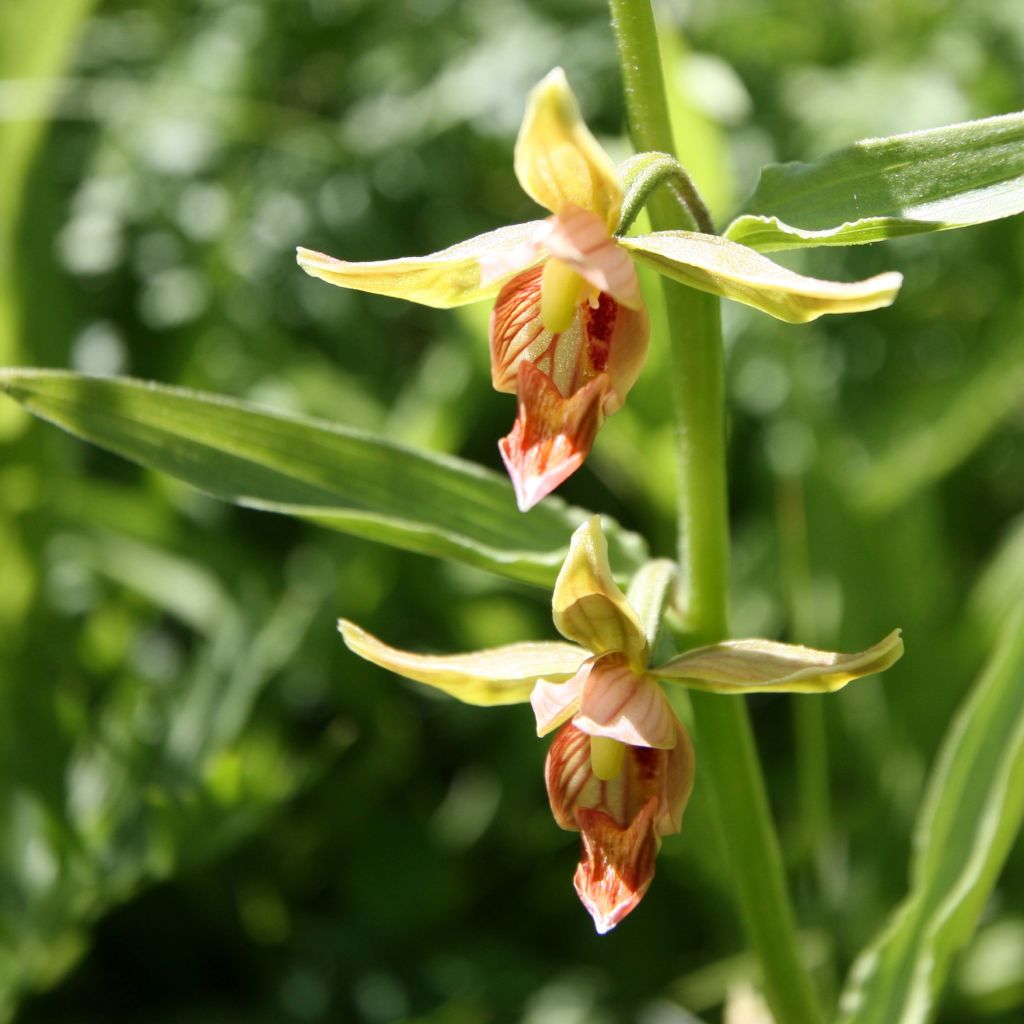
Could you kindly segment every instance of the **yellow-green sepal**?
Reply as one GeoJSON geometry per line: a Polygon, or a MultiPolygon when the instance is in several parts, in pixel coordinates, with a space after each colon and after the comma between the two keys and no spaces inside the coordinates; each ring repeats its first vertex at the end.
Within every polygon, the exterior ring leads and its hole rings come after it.
{"type": "Polygon", "coordinates": [[[729,641],[694,649],[678,656],[662,666],[650,669],[650,675],[661,679],[677,681],[696,689],[735,694],[771,691],[777,692],[822,693],[840,689],[852,680],[880,672],[891,666],[903,655],[903,643],[899,630],[895,630],[878,643],[863,651],[849,654],[824,651],[761,639],[729,641]]]}
{"type": "Polygon", "coordinates": [[[553,615],[555,626],[563,636],[598,655],[614,651],[623,652],[636,671],[642,671],[646,664],[648,650],[647,641],[640,620],[613,578],[607,556],[607,543],[601,528],[599,517],[593,516],[576,530],[571,539],[569,551],[556,582],[553,595],[553,615]]]}
{"type": "Polygon", "coordinates": [[[604,220],[610,233],[618,226],[622,202],[622,190],[614,164],[590,132],[582,118],[577,101],[561,68],[555,68],[531,91],[515,148],[514,169],[521,186],[537,203],[556,214],[569,203],[596,214],[604,220]]]}
{"type": "Polygon", "coordinates": [[[391,647],[350,621],[339,619],[339,630],[348,648],[364,659],[398,675],[439,689],[465,703],[483,706],[491,706],[527,702],[535,683],[541,678],[556,682],[571,679],[588,656],[588,652],[572,645],[559,642],[525,642],[456,655],[422,655],[391,647]]]}
{"type": "Polygon", "coordinates": [[[902,274],[889,272],[856,282],[833,282],[800,275],[776,263],[748,247],[715,235],[682,231],[664,231],[645,235],[619,239],[619,244],[629,251],[636,261],[689,286],[749,305],[786,322],[801,323],[813,320],[824,314],[860,312],[887,306],[893,302],[902,283],[902,274]]]}
{"type": "Polygon", "coordinates": [[[677,578],[677,564],[669,559],[654,559],[645,563],[631,579],[626,595],[629,606],[636,614],[644,629],[649,649],[654,650],[660,628],[664,611],[677,578]]]}
{"type": "Polygon", "coordinates": [[[544,225],[544,221],[533,221],[500,228],[469,239],[430,255],[371,262],[349,262],[301,247],[297,249],[297,262],[309,274],[337,286],[406,300],[437,308],[449,308],[494,297],[508,280],[544,258],[539,251],[531,251],[530,244],[544,225]],[[504,267],[503,273],[482,273],[481,261],[504,267]]]}

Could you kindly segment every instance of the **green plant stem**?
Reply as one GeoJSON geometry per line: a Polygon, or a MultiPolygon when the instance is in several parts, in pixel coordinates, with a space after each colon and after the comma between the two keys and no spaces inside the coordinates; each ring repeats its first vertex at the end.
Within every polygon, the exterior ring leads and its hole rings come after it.
{"type": "Polygon", "coordinates": [[[619,225],[616,231],[617,236],[626,234],[641,210],[645,207],[651,194],[660,187],[667,187],[679,203],[681,212],[685,211],[683,222],[687,230],[713,233],[714,229],[710,214],[688,173],[676,159],[664,153],[643,152],[627,159],[618,169],[626,191],[619,225]]]}
{"type": "MultiPolygon", "coordinates": [[[[728,513],[726,479],[723,351],[718,299],[663,279],[671,348],[680,489],[679,510],[680,607],[685,619],[685,642],[690,645],[718,641],[728,636],[728,513]]],[[[749,939],[761,962],[766,997],[779,1024],[816,1024],[823,1019],[810,979],[801,961],[793,912],[789,902],[778,841],[773,827],[746,706],[742,700],[696,693],[692,697],[701,768],[710,782],[731,861],[739,904],[749,939]]],[[[674,152],[656,32],[650,0],[609,0],[622,71],[631,133],[638,151],[674,152]]],[[[683,228],[683,215],[665,190],[653,194],[647,207],[656,230],[683,228]]]]}

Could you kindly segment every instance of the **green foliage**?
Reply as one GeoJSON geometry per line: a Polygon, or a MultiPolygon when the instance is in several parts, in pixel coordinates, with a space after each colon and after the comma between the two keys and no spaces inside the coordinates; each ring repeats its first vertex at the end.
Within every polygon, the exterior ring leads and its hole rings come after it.
{"type": "Polygon", "coordinates": [[[809,165],[795,163],[765,168],[752,196],[746,202],[743,213],[726,229],[726,236],[764,252],[813,246],[862,244],[905,235],[973,225],[1017,214],[1024,210],[1024,114],[1018,113],[899,136],[862,141],[809,165]]]}
{"type": "MultiPolygon", "coordinates": [[[[0,10],[0,68],[9,88],[22,91],[35,116],[15,118],[0,133],[0,165],[5,169],[0,185],[0,364],[12,363],[18,356],[19,313],[15,264],[15,250],[22,194],[31,163],[45,131],[47,113],[55,99],[55,79],[68,58],[80,25],[94,5],[94,0],[61,0],[45,9],[24,0],[17,0],[0,10]]],[[[14,432],[15,425],[10,409],[0,413],[0,438],[14,432]]]]}
{"type": "Polygon", "coordinates": [[[0,905],[4,910],[0,942],[0,1018],[8,1020],[24,987],[53,984],[88,947],[88,926],[141,888],[222,854],[310,780],[342,744],[329,737],[310,751],[290,752],[275,730],[252,725],[253,708],[264,687],[296,654],[324,597],[324,579],[297,579],[277,598],[240,605],[209,572],[196,564],[113,534],[76,538],[68,554],[80,568],[130,588],[174,621],[195,630],[198,641],[189,654],[178,653],[171,639],[152,627],[134,670],[126,662],[133,624],[130,608],[110,606],[92,620],[82,660],[118,668],[102,695],[58,689],[57,721],[41,723],[18,689],[30,681],[7,672],[3,677],[3,763],[5,775],[22,783],[0,793],[0,811],[6,824],[0,849],[0,905]],[[64,749],[49,748],[45,762],[35,745],[45,740],[64,749]],[[40,776],[49,767],[50,785],[40,776]]]}
{"type": "MultiPolygon", "coordinates": [[[[510,483],[465,461],[425,454],[339,425],[266,412],[222,398],[128,380],[106,380],[67,373],[21,370],[0,372],[0,388],[33,413],[107,449],[188,482],[210,494],[244,506],[289,514],[358,536],[408,550],[460,560],[516,579],[551,586],[568,549],[568,534],[587,515],[552,498],[524,516],[516,511],[510,483]]],[[[609,536],[623,574],[642,560],[643,541],[610,525],[609,536]]]]}
{"type": "MultiPolygon", "coordinates": [[[[473,710],[428,699],[347,655],[333,625],[343,615],[414,650],[463,650],[552,635],[547,595],[486,573],[219,502],[22,417],[0,455],[0,970],[4,1010],[22,1021],[432,1021],[626,1021],[716,1016],[731,984],[757,976],[743,949],[701,765],[682,837],[665,842],[648,902],[620,932],[597,941],[572,900],[576,839],[553,829],[542,791],[543,748],[522,709],[473,710]]],[[[359,260],[435,251],[474,234],[539,215],[514,183],[509,156],[526,90],[556,63],[564,63],[589,121],[616,157],[628,156],[606,9],[573,2],[424,3],[108,0],[86,5],[0,2],[0,148],[26,146],[3,170],[0,260],[18,364],[131,375],[260,404],[289,424],[314,418],[499,470],[495,440],[509,429],[514,402],[489,390],[485,306],[445,314],[328,288],[294,267],[296,244],[359,260]],[[41,94],[8,81],[65,74],[68,87],[41,94]],[[64,39],[34,71],[24,63],[52,32],[64,39]],[[6,19],[30,15],[36,26],[15,38],[6,19]]],[[[830,993],[906,892],[907,857],[926,779],[977,666],[986,662],[1023,581],[1024,433],[1019,412],[1024,248],[1020,220],[785,258],[798,271],[849,282],[896,268],[906,284],[892,309],[793,328],[737,306],[728,311],[734,632],[856,651],[899,624],[908,652],[883,680],[855,684],[795,721],[788,697],[753,698],[750,706],[809,958],[830,993]]],[[[989,118],[1020,108],[1024,45],[1018,0],[696,2],[666,28],[665,47],[680,156],[721,225],[767,163],[814,167],[858,140],[989,118]]],[[[658,290],[643,280],[655,327],[649,360],[625,408],[606,422],[587,467],[563,492],[574,506],[606,510],[666,555],[674,528],[674,453],[658,290]]],[[[1024,992],[999,957],[1018,949],[1024,851],[1013,845],[940,1002],[944,1024],[1008,1024],[1021,1018],[1024,992]]]]}
{"type": "Polygon", "coordinates": [[[1009,620],[987,666],[939,752],[917,828],[910,893],[879,940],[870,946],[853,968],[850,984],[841,1001],[841,1019],[849,1024],[910,1024],[934,1019],[953,955],[968,941],[1024,820],[1024,609],[1019,609],[1009,620]]]}

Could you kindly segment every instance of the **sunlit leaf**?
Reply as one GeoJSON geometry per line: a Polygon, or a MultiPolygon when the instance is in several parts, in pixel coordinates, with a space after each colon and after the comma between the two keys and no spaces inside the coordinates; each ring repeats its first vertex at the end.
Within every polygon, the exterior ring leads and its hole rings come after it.
{"type": "MultiPolygon", "coordinates": [[[[56,371],[10,370],[0,372],[0,388],[35,415],[150,468],[165,472],[213,495],[238,504],[297,516],[344,532],[417,552],[460,560],[520,580],[551,586],[566,552],[571,532],[588,514],[550,498],[526,514],[517,512],[511,487],[503,477],[461,460],[418,452],[375,436],[331,423],[272,412],[216,396],[124,379],[98,378],[56,371]]],[[[643,560],[643,541],[606,522],[613,560],[623,574],[643,560]]]]}
{"type": "Polygon", "coordinates": [[[726,237],[764,252],[813,246],[861,244],[904,235],[974,225],[1020,213],[1024,208],[1024,113],[1016,113],[885,138],[863,140],[810,164],[794,163],[767,166],[741,214],[725,231],[726,237]]]}
{"type": "MultiPolygon", "coordinates": [[[[61,70],[73,51],[73,43],[96,0],[59,0],[41,5],[21,1],[0,4],[0,78],[7,87],[38,86],[37,90],[26,93],[19,111],[17,96],[12,104],[8,98],[5,114],[15,110],[18,116],[5,117],[0,128],[0,228],[0,363],[17,362],[20,308],[23,298],[16,287],[15,270],[17,265],[16,234],[21,219],[20,208],[33,159],[48,127],[48,113],[58,97],[56,85],[61,70]]],[[[14,406],[0,410],[0,437],[15,433],[22,418],[13,419],[14,406]]]]}
{"type": "Polygon", "coordinates": [[[969,938],[1024,819],[1024,606],[1020,606],[1008,622],[996,650],[948,733],[932,773],[928,794],[918,822],[909,893],[886,929],[855,963],[840,1007],[842,1024],[921,1024],[934,1016],[952,957],[969,938]]]}

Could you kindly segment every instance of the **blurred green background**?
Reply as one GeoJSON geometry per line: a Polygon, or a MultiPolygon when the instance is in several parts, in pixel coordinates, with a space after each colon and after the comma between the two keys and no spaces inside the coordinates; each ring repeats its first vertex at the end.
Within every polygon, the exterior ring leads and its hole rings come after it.
{"type": "MultiPolygon", "coordinates": [[[[3,401],[0,417],[0,1018],[29,1022],[355,1022],[665,1024],[718,1020],[728,987],[751,973],[701,772],[682,836],[665,842],[652,892],[620,930],[599,939],[570,888],[578,841],[551,822],[529,708],[470,709],[390,677],[346,653],[333,627],[341,614],[408,648],[454,650],[551,635],[546,592],[215,502],[34,422],[3,401]]],[[[556,63],[564,65],[592,126],[615,156],[626,156],[622,102],[607,12],[597,0],[3,0],[0,20],[0,364],[62,367],[183,384],[337,420],[498,468],[496,441],[510,427],[514,401],[489,389],[485,305],[447,313],[332,289],[297,270],[295,244],[358,260],[424,253],[537,212],[512,178],[511,148],[527,89],[556,63]]],[[[750,702],[809,958],[828,993],[904,892],[912,826],[934,751],[1012,605],[1024,598],[1024,229],[1019,220],[847,251],[819,250],[783,261],[817,276],[851,279],[898,268],[907,281],[893,309],[793,328],[736,305],[727,308],[736,632],[858,650],[900,624],[908,654],[894,670],[828,698],[762,698],[750,702]]],[[[766,161],[813,158],[852,140],[1020,109],[1024,92],[1024,21],[1018,0],[676,0],[663,6],[666,67],[680,150],[723,225],[766,161]]],[[[671,554],[674,486],[663,349],[656,333],[646,373],[563,495],[647,534],[656,553],[671,554]]],[[[958,960],[942,1021],[1005,1024],[1024,1017],[1024,851],[1017,845],[970,949],[958,960]]],[[[658,330],[658,289],[644,281],[658,330]]]]}

